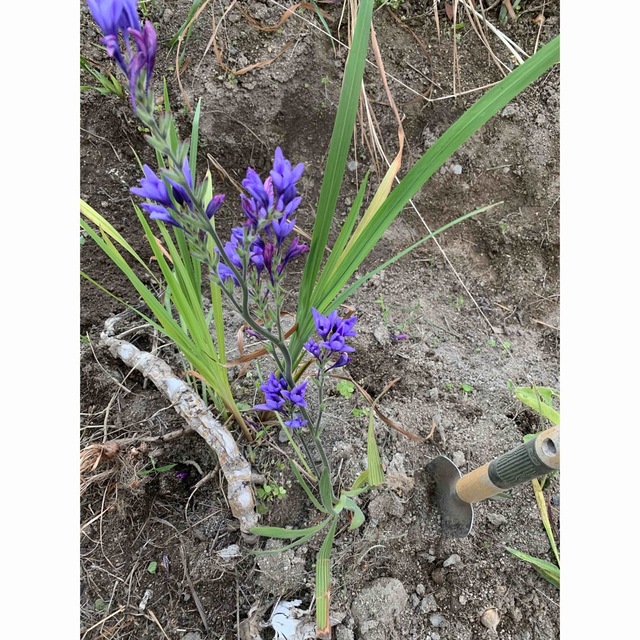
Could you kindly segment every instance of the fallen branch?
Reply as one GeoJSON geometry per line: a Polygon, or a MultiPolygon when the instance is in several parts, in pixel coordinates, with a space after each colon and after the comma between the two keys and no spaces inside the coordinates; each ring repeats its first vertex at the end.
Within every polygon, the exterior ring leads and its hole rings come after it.
{"type": "Polygon", "coordinates": [[[183,381],[176,377],[168,364],[153,354],[140,350],[127,341],[114,337],[114,326],[121,318],[117,316],[106,321],[104,330],[101,334],[101,344],[109,348],[110,353],[151,380],[170,402],[176,411],[186,422],[189,427],[200,435],[216,454],[222,471],[228,483],[227,497],[232,513],[239,521],[241,531],[247,534],[257,525],[258,518],[251,486],[251,465],[241,454],[234,439],[227,429],[213,416],[199,396],[183,381]]]}

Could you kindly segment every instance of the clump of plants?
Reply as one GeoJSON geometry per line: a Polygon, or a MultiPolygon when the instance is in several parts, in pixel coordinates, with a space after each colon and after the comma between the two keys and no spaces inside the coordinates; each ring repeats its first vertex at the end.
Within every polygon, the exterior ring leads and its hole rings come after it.
{"type": "MultiPolygon", "coordinates": [[[[324,432],[332,426],[324,416],[326,383],[332,372],[348,365],[355,352],[351,343],[357,332],[357,315],[340,311],[344,302],[373,275],[435,235],[486,209],[479,209],[457,218],[361,277],[354,277],[360,266],[407,203],[453,152],[511,99],[558,60],[558,42],[551,43],[485,95],[442,136],[392,190],[399,166],[392,165],[366,207],[364,202],[368,184],[367,173],[326,260],[324,256],[346,168],[368,46],[374,0],[361,0],[329,149],[310,243],[303,243],[295,233],[296,213],[304,198],[298,186],[306,167],[303,162],[293,163],[279,146],[274,149],[272,167],[265,176],[248,167],[242,185],[244,190],[236,204],[238,223],[225,238],[216,229],[216,218],[222,208],[231,206],[224,193],[214,194],[211,175],[197,176],[199,104],[195,110],[190,140],[181,140],[164,88],[164,111],[157,110],[153,76],[158,40],[151,20],[140,21],[136,0],[86,0],[102,35],[101,42],[126,79],[131,107],[156,155],[156,166],[142,165],[139,183],[130,188],[138,203],[133,205],[161,271],[161,298],[135,274],[128,261],[132,259],[147,267],[107,220],[84,202],[82,228],[125,273],[147,305],[148,311],[135,310],[176,344],[221,411],[232,415],[250,442],[265,421],[276,421],[287,435],[298,461],[291,461],[291,472],[321,516],[319,524],[301,529],[253,526],[250,533],[289,541],[278,552],[301,544],[322,532],[324,538],[316,559],[316,621],[318,638],[330,638],[331,549],[339,522],[347,515],[350,530],[361,526],[365,518],[356,497],[385,481],[374,433],[374,412],[367,412],[367,467],[352,483],[334,476],[324,445],[324,432]],[[249,412],[240,409],[229,384],[223,320],[224,305],[238,312],[246,323],[244,332],[257,340],[269,362],[260,385],[262,396],[249,412]],[[305,264],[296,303],[295,324],[290,329],[285,322],[286,275],[290,264],[304,260],[305,264]],[[208,285],[211,311],[204,312],[203,283],[208,285]],[[309,393],[314,392],[316,411],[310,411],[309,393]]],[[[272,485],[262,486],[264,500],[275,496],[272,485]]]]}

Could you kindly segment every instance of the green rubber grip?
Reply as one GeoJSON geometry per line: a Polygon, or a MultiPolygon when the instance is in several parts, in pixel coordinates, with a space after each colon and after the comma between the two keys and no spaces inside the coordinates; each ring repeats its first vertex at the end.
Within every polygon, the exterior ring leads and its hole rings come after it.
{"type": "Polygon", "coordinates": [[[559,468],[559,431],[558,427],[553,427],[517,447],[511,451],[493,460],[488,466],[488,475],[491,482],[501,489],[507,489],[554,471],[559,468]]]}

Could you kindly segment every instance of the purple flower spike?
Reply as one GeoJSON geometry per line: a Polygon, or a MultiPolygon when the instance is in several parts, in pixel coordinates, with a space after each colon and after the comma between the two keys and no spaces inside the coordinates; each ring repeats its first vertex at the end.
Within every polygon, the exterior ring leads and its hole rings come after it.
{"type": "Polygon", "coordinates": [[[148,213],[151,219],[158,220],[171,225],[182,228],[182,226],[173,217],[166,207],[152,203],[141,203],[140,207],[148,213]]]}
{"type": "Polygon", "coordinates": [[[306,407],[307,404],[304,398],[308,381],[304,381],[303,383],[294,387],[291,391],[283,390],[281,394],[293,404],[300,407],[306,407]]]}

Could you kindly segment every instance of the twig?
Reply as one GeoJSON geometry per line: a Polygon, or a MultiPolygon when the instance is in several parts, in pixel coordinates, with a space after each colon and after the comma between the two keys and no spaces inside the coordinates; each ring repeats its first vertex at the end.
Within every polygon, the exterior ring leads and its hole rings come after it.
{"type": "Polygon", "coordinates": [[[184,548],[181,543],[180,549],[180,553],[183,566],[185,579],[187,580],[193,599],[204,626],[207,635],[209,632],[209,625],[202,604],[196,591],[193,583],[189,574],[186,555],[184,548]]]}
{"type": "Polygon", "coordinates": [[[151,619],[158,627],[166,640],[171,640],[164,630],[158,619],[154,613],[151,609],[147,609],[148,615],[151,619]]]}
{"type": "Polygon", "coordinates": [[[101,344],[107,346],[114,357],[118,357],[127,365],[137,370],[153,382],[156,387],[168,398],[179,415],[186,421],[188,426],[199,434],[216,453],[221,468],[228,483],[227,496],[232,513],[239,520],[241,530],[247,534],[257,523],[258,519],[251,484],[251,466],[240,452],[231,434],[219,421],[215,419],[202,400],[186,383],[175,376],[171,368],[163,360],[152,354],[138,349],[130,343],[113,337],[113,327],[120,318],[116,316],[105,321],[105,328],[101,335],[101,344]]]}

